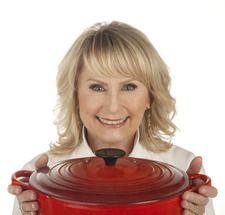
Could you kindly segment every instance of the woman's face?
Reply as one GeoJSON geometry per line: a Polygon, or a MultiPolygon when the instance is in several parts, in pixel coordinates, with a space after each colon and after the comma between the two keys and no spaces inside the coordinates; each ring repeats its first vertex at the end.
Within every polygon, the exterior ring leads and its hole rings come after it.
{"type": "Polygon", "coordinates": [[[84,67],[78,79],[78,98],[80,118],[87,130],[87,136],[90,147],[94,150],[105,147],[114,147],[121,148],[125,150],[129,150],[128,148],[133,146],[133,142],[134,136],[142,120],[146,108],[150,106],[149,96],[148,91],[144,84],[134,79],[123,77],[113,78],[97,75],[89,71],[84,67]]]}

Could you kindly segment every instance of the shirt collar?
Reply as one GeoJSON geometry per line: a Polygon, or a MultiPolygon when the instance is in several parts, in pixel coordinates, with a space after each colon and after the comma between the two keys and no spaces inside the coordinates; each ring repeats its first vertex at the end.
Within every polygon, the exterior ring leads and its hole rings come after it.
{"type": "MultiPolygon", "coordinates": [[[[139,141],[140,135],[140,133],[138,129],[135,135],[134,141],[134,145],[132,150],[130,154],[129,153],[129,157],[130,157],[134,156],[140,147],[139,141]]],[[[93,155],[91,156],[95,156],[94,152],[91,149],[87,141],[86,136],[86,131],[84,126],[83,125],[82,132],[82,138],[85,148],[87,151],[87,153],[93,155]]]]}

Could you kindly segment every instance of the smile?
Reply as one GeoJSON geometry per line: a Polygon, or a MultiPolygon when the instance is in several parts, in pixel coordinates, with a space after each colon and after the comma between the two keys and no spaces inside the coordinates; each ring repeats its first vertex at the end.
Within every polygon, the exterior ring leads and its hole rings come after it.
{"type": "Polygon", "coordinates": [[[126,117],[119,119],[107,119],[99,117],[96,118],[102,123],[106,125],[120,125],[124,123],[128,117],[126,117]]]}

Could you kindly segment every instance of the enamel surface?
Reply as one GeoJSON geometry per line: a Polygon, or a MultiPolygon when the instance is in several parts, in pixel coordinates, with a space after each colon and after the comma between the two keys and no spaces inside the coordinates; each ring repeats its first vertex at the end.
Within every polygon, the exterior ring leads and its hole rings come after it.
{"type": "Polygon", "coordinates": [[[105,124],[112,125],[117,125],[123,123],[127,118],[126,117],[121,119],[114,120],[104,119],[100,117],[96,117],[100,120],[99,121],[105,124]]]}

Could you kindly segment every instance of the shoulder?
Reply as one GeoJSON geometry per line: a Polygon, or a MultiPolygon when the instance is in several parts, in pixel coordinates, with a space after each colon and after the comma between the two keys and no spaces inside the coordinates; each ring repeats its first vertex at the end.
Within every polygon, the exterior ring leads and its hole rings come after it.
{"type": "Polygon", "coordinates": [[[195,156],[193,153],[183,148],[176,145],[172,145],[172,147],[168,150],[164,152],[155,152],[148,150],[140,144],[138,144],[138,150],[135,150],[135,153],[132,153],[132,156],[147,159],[154,160],[162,162],[167,163],[183,170],[186,171],[190,164],[190,163],[195,156]]]}
{"type": "Polygon", "coordinates": [[[35,163],[43,154],[47,154],[48,158],[48,165],[49,165],[65,160],[77,158],[86,157],[95,156],[93,152],[91,150],[88,145],[83,142],[80,145],[71,152],[67,153],[63,153],[58,155],[52,154],[48,152],[44,152],[37,155],[23,166],[23,169],[27,170],[31,170],[31,171],[35,170],[35,163]]]}
{"type": "Polygon", "coordinates": [[[192,158],[194,157],[194,153],[188,150],[176,145],[172,145],[172,147],[166,152],[164,153],[166,154],[170,157],[176,158],[180,159],[178,158],[182,156],[185,158],[192,158]]]}
{"type": "Polygon", "coordinates": [[[47,152],[42,152],[44,153],[41,153],[37,155],[32,159],[26,163],[23,167],[24,170],[31,170],[31,171],[35,170],[35,164],[38,159],[44,154],[46,154],[48,157],[48,165],[52,165],[50,164],[55,163],[63,160],[70,159],[70,154],[54,155],[51,154],[47,152]]]}
{"type": "Polygon", "coordinates": [[[41,153],[37,155],[32,159],[26,163],[23,167],[24,170],[29,170],[33,171],[35,168],[35,162],[45,153],[41,153]]]}
{"type": "Polygon", "coordinates": [[[170,164],[182,169],[186,171],[189,166],[191,161],[192,161],[195,156],[194,153],[187,150],[183,148],[176,145],[173,145],[167,152],[163,153],[162,152],[162,157],[166,157],[164,158],[167,159],[170,164]]]}

